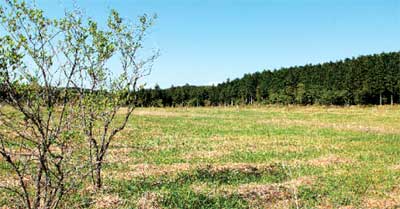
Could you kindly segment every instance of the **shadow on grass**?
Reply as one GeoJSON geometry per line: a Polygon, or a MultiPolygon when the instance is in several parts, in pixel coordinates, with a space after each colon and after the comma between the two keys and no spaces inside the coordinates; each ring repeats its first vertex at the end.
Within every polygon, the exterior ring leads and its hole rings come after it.
{"type": "Polygon", "coordinates": [[[278,183],[288,179],[286,172],[280,164],[275,164],[263,166],[238,165],[214,166],[210,165],[206,166],[202,166],[190,171],[186,171],[178,174],[173,177],[165,175],[161,176],[153,176],[136,178],[128,181],[114,181],[109,183],[113,185],[111,193],[116,193],[126,200],[133,200],[126,204],[130,205],[136,204],[133,199],[139,200],[146,192],[157,193],[157,205],[168,208],[249,208],[248,203],[243,197],[238,194],[232,193],[233,194],[216,193],[212,195],[205,192],[193,191],[190,185],[197,184],[201,184],[217,186],[226,185],[237,185],[249,183],[278,183]]]}

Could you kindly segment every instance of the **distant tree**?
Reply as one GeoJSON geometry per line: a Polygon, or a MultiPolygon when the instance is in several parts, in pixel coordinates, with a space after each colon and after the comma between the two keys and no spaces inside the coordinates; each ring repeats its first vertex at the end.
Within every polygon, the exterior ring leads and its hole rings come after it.
{"type": "Polygon", "coordinates": [[[396,88],[397,82],[398,81],[396,76],[397,72],[393,70],[398,68],[397,64],[398,60],[396,59],[391,59],[391,57],[395,55],[391,54],[381,54],[383,60],[384,66],[384,74],[383,78],[385,87],[385,89],[390,95],[390,104],[393,105],[394,103],[394,96],[396,92],[396,88]]]}
{"type": "Polygon", "coordinates": [[[304,104],[305,100],[304,99],[306,92],[305,85],[302,83],[298,83],[300,84],[297,84],[295,97],[296,99],[296,103],[299,104],[304,104]]]}
{"type": "Polygon", "coordinates": [[[374,71],[372,75],[373,77],[373,81],[372,86],[379,95],[379,104],[382,105],[383,103],[383,93],[385,92],[385,88],[384,77],[385,77],[384,72],[385,74],[384,68],[384,64],[383,60],[381,56],[378,56],[377,55],[376,60],[373,66],[374,71]]]}
{"type": "Polygon", "coordinates": [[[162,107],[163,105],[163,94],[159,85],[157,83],[154,88],[151,92],[151,106],[158,107],[162,107]]]}

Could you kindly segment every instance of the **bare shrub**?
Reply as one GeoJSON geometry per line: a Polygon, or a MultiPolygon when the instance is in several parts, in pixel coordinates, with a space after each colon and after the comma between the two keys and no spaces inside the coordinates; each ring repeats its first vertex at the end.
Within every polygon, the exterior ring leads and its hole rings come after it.
{"type": "Polygon", "coordinates": [[[104,30],[93,20],[84,16],[80,9],[67,10],[62,18],[47,18],[42,10],[31,4],[14,0],[4,0],[4,4],[0,6],[0,22],[3,27],[0,37],[0,87],[5,93],[0,110],[0,152],[3,162],[8,164],[7,168],[15,180],[0,185],[1,189],[7,190],[20,200],[17,207],[34,208],[57,208],[64,196],[82,182],[86,176],[91,176],[96,187],[101,188],[101,173],[103,162],[109,146],[115,135],[124,129],[135,107],[135,92],[138,87],[138,80],[149,73],[157,52],[140,54],[146,32],[153,22],[154,17],[140,16],[137,26],[122,19],[116,11],[111,12],[104,30]],[[109,67],[111,59],[120,59],[119,65],[113,65],[113,71],[109,67]]]}

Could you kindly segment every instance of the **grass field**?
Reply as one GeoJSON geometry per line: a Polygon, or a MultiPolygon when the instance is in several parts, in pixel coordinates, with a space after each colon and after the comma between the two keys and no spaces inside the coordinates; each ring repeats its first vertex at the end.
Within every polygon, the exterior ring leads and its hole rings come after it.
{"type": "Polygon", "coordinates": [[[106,187],[100,196],[94,198],[84,191],[74,195],[74,207],[111,208],[299,208],[389,208],[400,207],[400,106],[368,107],[324,107],[312,106],[308,107],[266,106],[267,107],[191,108],[149,108],[137,109],[131,122],[112,144],[104,173],[106,187]]]}

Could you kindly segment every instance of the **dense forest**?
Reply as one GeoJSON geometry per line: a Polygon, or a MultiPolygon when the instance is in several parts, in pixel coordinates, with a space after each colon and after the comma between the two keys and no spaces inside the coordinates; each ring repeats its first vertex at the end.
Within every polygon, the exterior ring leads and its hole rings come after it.
{"type": "Polygon", "coordinates": [[[215,86],[192,86],[188,84],[184,86],[161,89],[158,85],[150,89],[143,89],[138,92],[138,106],[207,106],[253,104],[301,104],[344,105],[389,104],[400,103],[400,52],[391,52],[371,55],[314,65],[297,66],[246,74],[240,79],[228,80],[215,86]]]}
{"type": "MultiPolygon", "coordinates": [[[[197,86],[187,85],[162,89],[157,85],[153,88],[136,91],[135,101],[137,105],[146,107],[181,106],[215,106],[257,104],[297,104],[306,105],[310,104],[333,105],[356,105],[379,104],[391,104],[400,103],[400,52],[391,52],[371,55],[314,65],[297,66],[247,74],[240,78],[226,81],[215,86],[197,86]]],[[[5,99],[4,89],[0,86],[0,99],[5,99]]]]}

